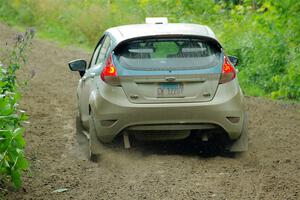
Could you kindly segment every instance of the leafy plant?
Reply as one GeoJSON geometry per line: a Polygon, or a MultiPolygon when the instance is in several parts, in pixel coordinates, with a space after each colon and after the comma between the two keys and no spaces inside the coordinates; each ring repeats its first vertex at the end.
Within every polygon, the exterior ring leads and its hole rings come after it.
{"type": "Polygon", "coordinates": [[[26,61],[26,50],[30,44],[34,34],[34,31],[30,29],[24,33],[17,36],[15,45],[10,54],[7,65],[1,64],[0,67],[0,179],[3,184],[7,184],[11,181],[17,189],[21,184],[21,174],[23,170],[27,169],[28,163],[24,156],[24,149],[25,141],[23,137],[24,131],[22,124],[28,117],[23,111],[18,108],[18,102],[20,99],[21,95],[18,90],[18,86],[16,78],[16,72],[26,61]]]}

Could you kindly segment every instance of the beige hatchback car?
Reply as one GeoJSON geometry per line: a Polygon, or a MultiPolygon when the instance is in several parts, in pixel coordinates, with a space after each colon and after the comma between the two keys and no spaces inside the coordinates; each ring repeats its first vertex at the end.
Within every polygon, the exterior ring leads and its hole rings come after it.
{"type": "Polygon", "coordinates": [[[176,140],[183,139],[196,134],[201,142],[217,140],[223,144],[226,149],[234,152],[247,150],[248,146],[247,129],[247,118],[242,91],[239,85],[235,68],[237,57],[227,56],[212,30],[206,26],[190,24],[153,23],[149,24],[126,25],[108,29],[101,38],[95,49],[89,64],[81,59],[69,62],[69,66],[72,71],[79,71],[81,78],[78,85],[77,91],[79,115],[78,120],[79,126],[83,125],[90,138],[90,155],[92,160],[96,160],[101,151],[102,143],[110,143],[120,134],[124,139],[125,147],[130,147],[129,137],[146,140],[176,140]]]}

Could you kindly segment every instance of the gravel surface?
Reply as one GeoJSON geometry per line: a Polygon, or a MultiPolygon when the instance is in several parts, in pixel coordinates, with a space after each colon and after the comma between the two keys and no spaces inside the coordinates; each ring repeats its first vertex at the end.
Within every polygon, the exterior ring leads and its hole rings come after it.
{"type": "MultiPolygon", "coordinates": [[[[20,199],[163,199],[288,199],[300,199],[300,104],[272,101],[261,98],[246,97],[250,117],[249,128],[250,143],[248,152],[232,157],[225,155],[206,156],[200,153],[198,148],[183,142],[167,144],[162,143],[144,144],[136,142],[130,150],[125,150],[118,141],[113,145],[107,146],[104,154],[99,163],[92,163],[87,158],[87,140],[81,135],[76,134],[75,126],[76,106],[76,88],[79,74],[70,72],[67,65],[68,61],[77,58],[89,59],[90,55],[84,51],[73,48],[62,48],[55,44],[39,40],[34,40],[33,47],[28,61],[28,65],[20,71],[19,76],[31,77],[30,86],[25,92],[20,106],[30,114],[30,125],[28,125],[25,137],[27,142],[26,155],[31,164],[30,170],[24,174],[23,187],[18,191],[9,191],[4,198],[13,200],[20,199]]],[[[6,42],[10,43],[17,31],[0,24],[0,47],[5,47],[6,42]]]]}

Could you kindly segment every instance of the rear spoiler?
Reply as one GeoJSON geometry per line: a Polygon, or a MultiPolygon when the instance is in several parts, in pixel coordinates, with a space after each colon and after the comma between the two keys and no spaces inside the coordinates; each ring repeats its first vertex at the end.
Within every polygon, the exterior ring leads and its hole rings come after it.
{"type": "Polygon", "coordinates": [[[147,36],[132,38],[125,40],[123,40],[116,44],[116,47],[115,45],[114,50],[116,50],[125,44],[131,41],[140,41],[148,39],[163,38],[176,38],[197,39],[201,39],[212,42],[214,45],[220,49],[220,52],[223,49],[221,45],[218,40],[215,39],[211,37],[195,35],[178,35],[174,34],[170,35],[171,34],[167,35],[161,35],[147,36]]]}

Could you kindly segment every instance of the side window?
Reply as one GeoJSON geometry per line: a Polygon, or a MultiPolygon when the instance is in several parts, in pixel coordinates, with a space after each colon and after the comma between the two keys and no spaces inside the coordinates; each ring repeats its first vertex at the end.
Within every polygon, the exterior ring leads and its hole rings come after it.
{"type": "Polygon", "coordinates": [[[110,46],[111,40],[109,36],[106,36],[104,40],[103,44],[96,59],[95,64],[99,64],[99,63],[103,62],[103,61],[105,58],[108,50],[110,46]]]}
{"type": "Polygon", "coordinates": [[[95,49],[93,53],[93,55],[88,68],[89,68],[97,63],[96,62],[96,61],[99,54],[100,50],[103,45],[103,44],[105,37],[104,35],[103,38],[102,36],[98,43],[98,45],[95,49]]]}

